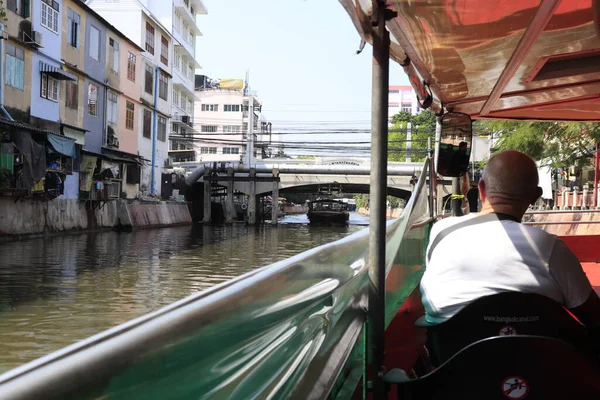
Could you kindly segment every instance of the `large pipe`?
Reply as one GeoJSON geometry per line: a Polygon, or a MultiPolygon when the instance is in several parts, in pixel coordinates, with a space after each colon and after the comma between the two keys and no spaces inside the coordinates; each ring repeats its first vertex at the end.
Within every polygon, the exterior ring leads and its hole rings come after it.
{"type": "MultiPolygon", "coordinates": [[[[304,166],[272,164],[257,164],[253,166],[257,173],[271,173],[274,169],[278,170],[280,174],[312,174],[335,175],[371,175],[371,168],[333,165],[310,165],[304,166]]],[[[394,176],[412,176],[416,173],[422,171],[422,163],[414,164],[415,165],[387,166],[387,175],[394,176]]],[[[205,170],[205,166],[201,165],[188,176],[185,180],[187,185],[191,186],[199,180],[204,174],[205,170]]],[[[241,164],[237,164],[230,167],[235,173],[244,172],[249,172],[250,168],[246,165],[241,164]]],[[[220,172],[226,172],[225,168],[220,172]]]]}
{"type": "Polygon", "coordinates": [[[388,101],[389,79],[389,55],[390,37],[386,27],[386,6],[384,1],[379,0],[375,11],[377,24],[373,38],[372,100],[372,107],[370,204],[369,253],[368,322],[371,328],[369,341],[372,355],[373,378],[373,398],[382,399],[386,397],[386,389],[383,379],[385,371],[384,362],[385,340],[385,277],[386,269],[385,265],[386,245],[386,203],[388,142],[388,101]]]}

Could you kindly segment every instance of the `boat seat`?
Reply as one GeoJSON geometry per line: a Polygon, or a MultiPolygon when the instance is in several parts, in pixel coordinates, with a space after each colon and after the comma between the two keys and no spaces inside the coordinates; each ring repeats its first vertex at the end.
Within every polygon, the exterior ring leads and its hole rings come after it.
{"type": "Polygon", "coordinates": [[[410,379],[404,371],[396,369],[389,371],[384,378],[389,388],[397,384],[396,391],[399,399],[406,400],[416,399],[423,400],[437,399],[488,400],[524,399],[528,400],[575,399],[600,399],[600,366],[574,346],[558,339],[539,336],[519,335],[487,338],[468,345],[432,372],[416,379],[410,379]]]}
{"type": "Polygon", "coordinates": [[[561,339],[578,347],[591,351],[592,347],[587,329],[580,323],[561,305],[549,298],[537,294],[513,292],[507,292],[489,296],[483,297],[469,304],[454,316],[445,322],[437,324],[429,324],[423,317],[416,321],[415,325],[427,328],[428,346],[434,366],[439,365],[466,346],[481,339],[497,336],[524,335],[534,335],[550,337],[561,339]]]}

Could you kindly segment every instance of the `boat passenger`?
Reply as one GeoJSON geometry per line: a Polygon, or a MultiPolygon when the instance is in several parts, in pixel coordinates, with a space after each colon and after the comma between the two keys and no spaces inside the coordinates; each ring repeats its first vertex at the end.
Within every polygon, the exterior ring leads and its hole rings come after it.
{"type": "Polygon", "coordinates": [[[508,291],[514,291],[544,295],[562,304],[574,314],[583,324],[597,332],[600,325],[600,299],[593,289],[578,259],[558,237],[536,227],[520,224],[521,220],[529,205],[534,203],[542,195],[542,190],[538,185],[538,174],[535,162],[529,156],[517,151],[505,151],[494,156],[489,160],[478,186],[482,207],[481,211],[460,217],[452,217],[440,220],[432,228],[425,273],[421,282],[422,300],[425,308],[427,322],[440,323],[450,318],[467,305],[478,298],[508,291]]]}

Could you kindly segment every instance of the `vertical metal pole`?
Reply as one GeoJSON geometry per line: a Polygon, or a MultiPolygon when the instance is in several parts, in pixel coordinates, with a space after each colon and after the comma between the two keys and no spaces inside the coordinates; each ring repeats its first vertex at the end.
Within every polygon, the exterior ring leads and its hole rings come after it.
{"type": "Polygon", "coordinates": [[[212,201],[211,197],[212,193],[211,183],[208,179],[211,174],[211,169],[207,168],[204,177],[204,189],[203,206],[204,204],[203,211],[203,223],[211,223],[211,213],[212,201]]]}
{"type": "MultiPolygon", "coordinates": [[[[155,185],[155,175],[156,161],[157,121],[157,111],[158,95],[159,69],[158,65],[155,69],[154,80],[154,86],[153,119],[152,142],[152,151],[151,164],[152,168],[151,173],[151,194],[154,195],[156,190],[155,185]]],[[[107,90],[104,97],[107,98],[107,90]]]]}
{"type": "Polygon", "coordinates": [[[253,137],[254,131],[254,97],[250,94],[248,101],[248,118],[247,141],[247,163],[250,168],[254,162],[254,135],[253,137]]]}
{"type": "Polygon", "coordinates": [[[234,201],[233,197],[234,189],[234,170],[230,166],[227,170],[228,180],[227,185],[227,189],[225,217],[225,222],[228,224],[233,222],[235,216],[234,201]]]}
{"type": "MultiPolygon", "coordinates": [[[[463,215],[461,207],[463,200],[456,197],[451,199],[452,211],[452,216],[461,216],[463,215]]],[[[461,186],[460,182],[462,177],[452,178],[452,194],[457,196],[462,194],[461,191],[461,186]]]]}
{"type": "Polygon", "coordinates": [[[598,185],[600,177],[600,156],[598,151],[599,147],[598,143],[596,143],[595,154],[595,169],[594,190],[594,200],[593,204],[596,205],[598,204],[598,185]]]}
{"type": "Polygon", "coordinates": [[[271,221],[272,225],[278,225],[279,207],[279,182],[275,179],[279,177],[279,173],[278,169],[273,169],[273,176],[274,180],[272,184],[273,184],[272,195],[272,212],[271,221]]]}
{"type": "Polygon", "coordinates": [[[257,221],[256,214],[257,209],[256,198],[257,200],[256,191],[256,168],[250,168],[250,172],[249,174],[250,178],[251,178],[249,182],[250,186],[250,191],[248,201],[247,216],[248,214],[248,225],[255,225],[257,221]]]}
{"type": "Polygon", "coordinates": [[[372,102],[371,168],[370,183],[370,218],[369,251],[369,323],[371,327],[370,342],[373,371],[373,396],[378,400],[386,397],[385,385],[382,378],[385,372],[384,366],[385,300],[385,264],[386,242],[386,201],[388,142],[388,100],[389,78],[389,55],[390,37],[385,25],[386,17],[385,1],[377,1],[376,27],[373,39],[372,102]]]}

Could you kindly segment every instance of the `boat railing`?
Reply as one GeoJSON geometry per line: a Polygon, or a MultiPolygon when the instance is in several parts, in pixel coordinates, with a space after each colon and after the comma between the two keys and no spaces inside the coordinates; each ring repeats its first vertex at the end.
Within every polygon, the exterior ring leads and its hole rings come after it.
{"type": "MultiPolygon", "coordinates": [[[[364,379],[367,347],[365,331],[368,303],[368,228],[341,240],[311,250],[195,294],[154,312],[113,328],[0,375],[0,399],[73,398],[82,399],[149,398],[323,398],[346,392],[351,393],[360,379],[364,379]]],[[[386,320],[388,324],[420,280],[432,212],[427,191],[428,162],[400,218],[387,224],[386,283],[386,320]]]]}

